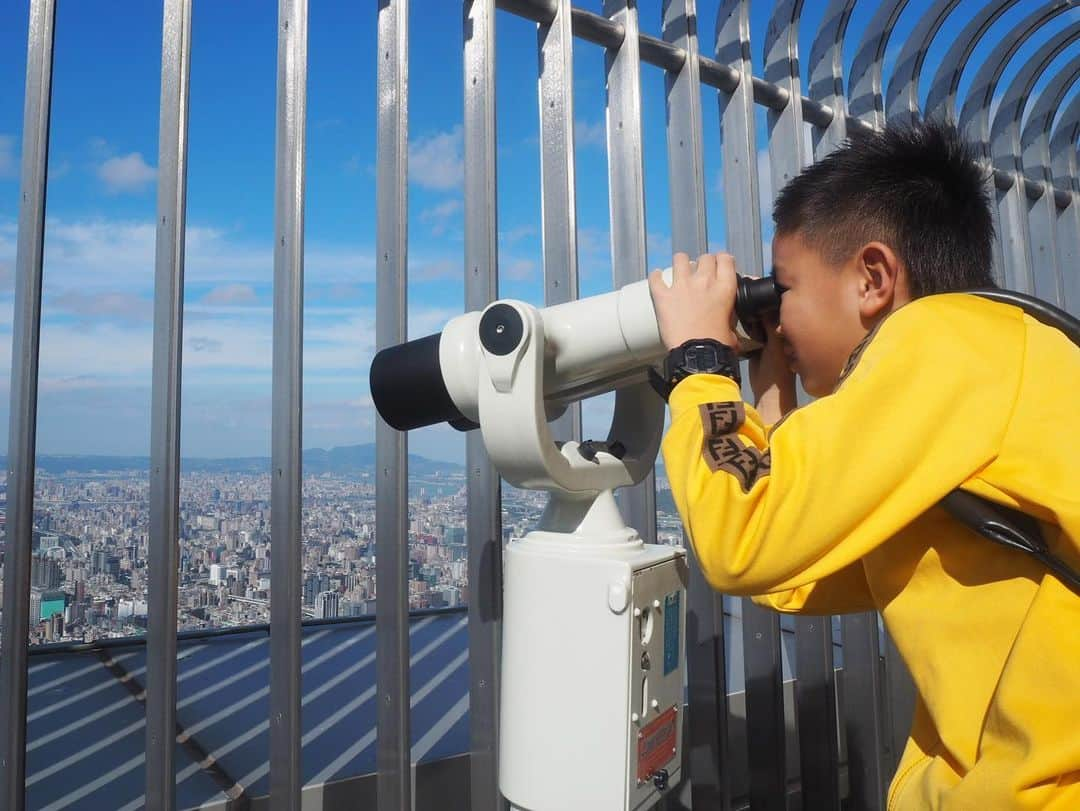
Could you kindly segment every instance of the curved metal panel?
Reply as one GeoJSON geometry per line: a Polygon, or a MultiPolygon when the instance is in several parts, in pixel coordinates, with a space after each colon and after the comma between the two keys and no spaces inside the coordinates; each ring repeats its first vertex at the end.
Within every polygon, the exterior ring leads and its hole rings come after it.
{"type": "Polygon", "coordinates": [[[1023,65],[1007,87],[994,116],[990,132],[990,153],[996,167],[1007,172],[1022,171],[1020,160],[1021,151],[1020,126],[1026,105],[1035,84],[1054,58],[1072,43],[1080,39],[1080,25],[1076,25],[1059,32],[1053,36],[1023,65]]]}
{"type": "Polygon", "coordinates": [[[889,37],[897,20],[909,0],[894,0],[881,5],[869,24],[852,64],[849,98],[850,114],[878,128],[884,124],[884,110],[882,96],[882,75],[884,58],[889,37]]]}
{"type": "MultiPolygon", "coordinates": [[[[1023,19],[1008,36],[1004,37],[987,60],[980,67],[963,103],[959,117],[959,128],[969,140],[984,148],[989,147],[990,133],[989,115],[991,103],[1001,76],[1011,58],[1022,45],[1048,20],[1079,4],[1080,0],[1057,0],[1038,9],[1023,19]]],[[[986,155],[990,154],[987,148],[986,155]]]]}
{"type": "Polygon", "coordinates": [[[920,110],[918,96],[921,73],[926,54],[934,38],[949,15],[961,0],[936,0],[920,19],[915,29],[905,41],[887,86],[885,110],[887,121],[904,121],[912,123],[918,119],[920,110]]]}
{"type": "Polygon", "coordinates": [[[843,41],[856,0],[830,0],[811,48],[809,66],[809,97],[829,107],[834,112],[829,126],[823,130],[813,128],[812,133],[815,159],[819,159],[836,147],[845,138],[847,108],[843,87],[843,41]]]}
{"type": "Polygon", "coordinates": [[[1080,217],[1080,184],[1077,177],[1077,156],[1076,141],[1080,131],[1080,95],[1076,95],[1058,120],[1050,139],[1050,160],[1056,183],[1066,189],[1071,201],[1069,205],[1058,212],[1057,247],[1059,266],[1062,270],[1063,307],[1075,315],[1080,309],[1080,217]]]}
{"type": "Polygon", "coordinates": [[[1080,193],[1080,183],[1077,176],[1077,160],[1076,143],[1080,130],[1080,95],[1076,95],[1071,101],[1054,125],[1049,144],[1051,169],[1055,184],[1063,188],[1080,193]]]}
{"type": "Polygon", "coordinates": [[[936,71],[930,87],[925,108],[925,118],[942,118],[955,122],[957,117],[956,104],[957,89],[967,62],[982,36],[996,20],[1010,8],[1016,4],[1019,0],[998,0],[998,2],[988,3],[972,18],[955,39],[936,71]]]}
{"type": "Polygon", "coordinates": [[[1051,128],[1065,97],[1080,76],[1080,55],[1076,55],[1051,81],[1036,100],[1021,133],[1022,166],[1025,176],[1034,182],[1054,183],[1051,154],[1051,128]]]}
{"type": "MultiPolygon", "coordinates": [[[[1012,56],[1043,24],[1077,4],[1078,0],[1056,0],[1038,8],[1022,20],[998,45],[987,61],[981,65],[969,90],[959,115],[959,129],[987,159],[991,159],[990,136],[990,108],[1000,78],[1012,56]]],[[[1010,184],[999,189],[992,179],[987,186],[994,201],[995,230],[998,237],[994,245],[994,274],[999,283],[1021,292],[1034,292],[1034,283],[1031,276],[1032,265],[1026,227],[1027,199],[1021,183],[1005,181],[1010,184]]]]}
{"type": "MultiPolygon", "coordinates": [[[[1022,172],[1020,126],[1026,104],[1037,81],[1055,57],[1072,43],[1080,39],[1080,24],[1056,33],[1024,64],[1005,90],[992,123],[990,148],[994,163],[1001,171],[1017,175],[1022,172]]],[[[1060,306],[1064,297],[1057,247],[1057,210],[1050,185],[1041,179],[1039,183],[1044,193],[1035,201],[1027,201],[1027,216],[1020,222],[1012,222],[1022,230],[1009,236],[1015,240],[1025,236],[1022,229],[1026,224],[1028,241],[1027,249],[1032,289],[1035,295],[1060,306]]],[[[1005,195],[1019,196],[1021,183],[1017,182],[1005,195]]],[[[1043,165],[1046,172],[1049,157],[1047,152],[1043,165]]]]}

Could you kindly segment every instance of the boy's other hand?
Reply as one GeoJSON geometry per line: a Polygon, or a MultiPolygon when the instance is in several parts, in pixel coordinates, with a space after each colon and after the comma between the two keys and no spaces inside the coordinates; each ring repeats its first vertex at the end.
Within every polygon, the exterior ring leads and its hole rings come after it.
{"type": "Polygon", "coordinates": [[[700,256],[694,269],[687,254],[678,252],[673,258],[671,286],[667,285],[660,270],[654,270],[648,278],[662,342],[670,350],[692,339],[712,338],[737,349],[738,341],[733,329],[735,323],[734,306],[737,284],[734,258],[728,254],[707,254],[700,256]]]}
{"type": "Polygon", "coordinates": [[[766,424],[774,423],[797,406],[795,376],[784,353],[783,339],[778,333],[778,320],[776,314],[765,314],[762,319],[766,340],[764,346],[748,356],[749,381],[757,409],[766,424]]]}

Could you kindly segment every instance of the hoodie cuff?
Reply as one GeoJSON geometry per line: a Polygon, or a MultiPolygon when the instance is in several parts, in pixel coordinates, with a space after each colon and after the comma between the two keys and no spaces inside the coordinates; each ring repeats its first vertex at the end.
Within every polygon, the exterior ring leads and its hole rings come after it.
{"type": "Polygon", "coordinates": [[[676,420],[681,413],[691,409],[697,411],[699,406],[706,403],[723,402],[742,402],[741,388],[733,379],[718,374],[694,374],[685,378],[674,387],[669,398],[672,421],[676,420]]]}

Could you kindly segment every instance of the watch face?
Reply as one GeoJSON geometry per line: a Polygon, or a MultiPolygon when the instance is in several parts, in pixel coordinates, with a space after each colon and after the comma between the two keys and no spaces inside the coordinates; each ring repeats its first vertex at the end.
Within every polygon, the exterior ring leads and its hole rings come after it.
{"type": "Polygon", "coordinates": [[[687,366],[694,369],[703,370],[716,368],[719,364],[719,357],[715,347],[708,345],[698,345],[696,346],[688,347],[685,354],[687,366]]]}

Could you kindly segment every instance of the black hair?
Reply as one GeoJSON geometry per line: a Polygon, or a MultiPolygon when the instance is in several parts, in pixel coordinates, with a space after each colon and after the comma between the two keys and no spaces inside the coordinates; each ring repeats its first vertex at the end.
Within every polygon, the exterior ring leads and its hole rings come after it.
{"type": "Polygon", "coordinates": [[[807,245],[819,251],[831,265],[846,261],[865,243],[876,239],[890,245],[907,269],[911,296],[995,286],[991,272],[994,229],[987,189],[988,171],[977,161],[974,149],[961,139],[953,125],[935,122],[921,123],[852,135],[842,146],[792,179],[778,195],[773,216],[778,236],[799,233],[807,245]]]}

